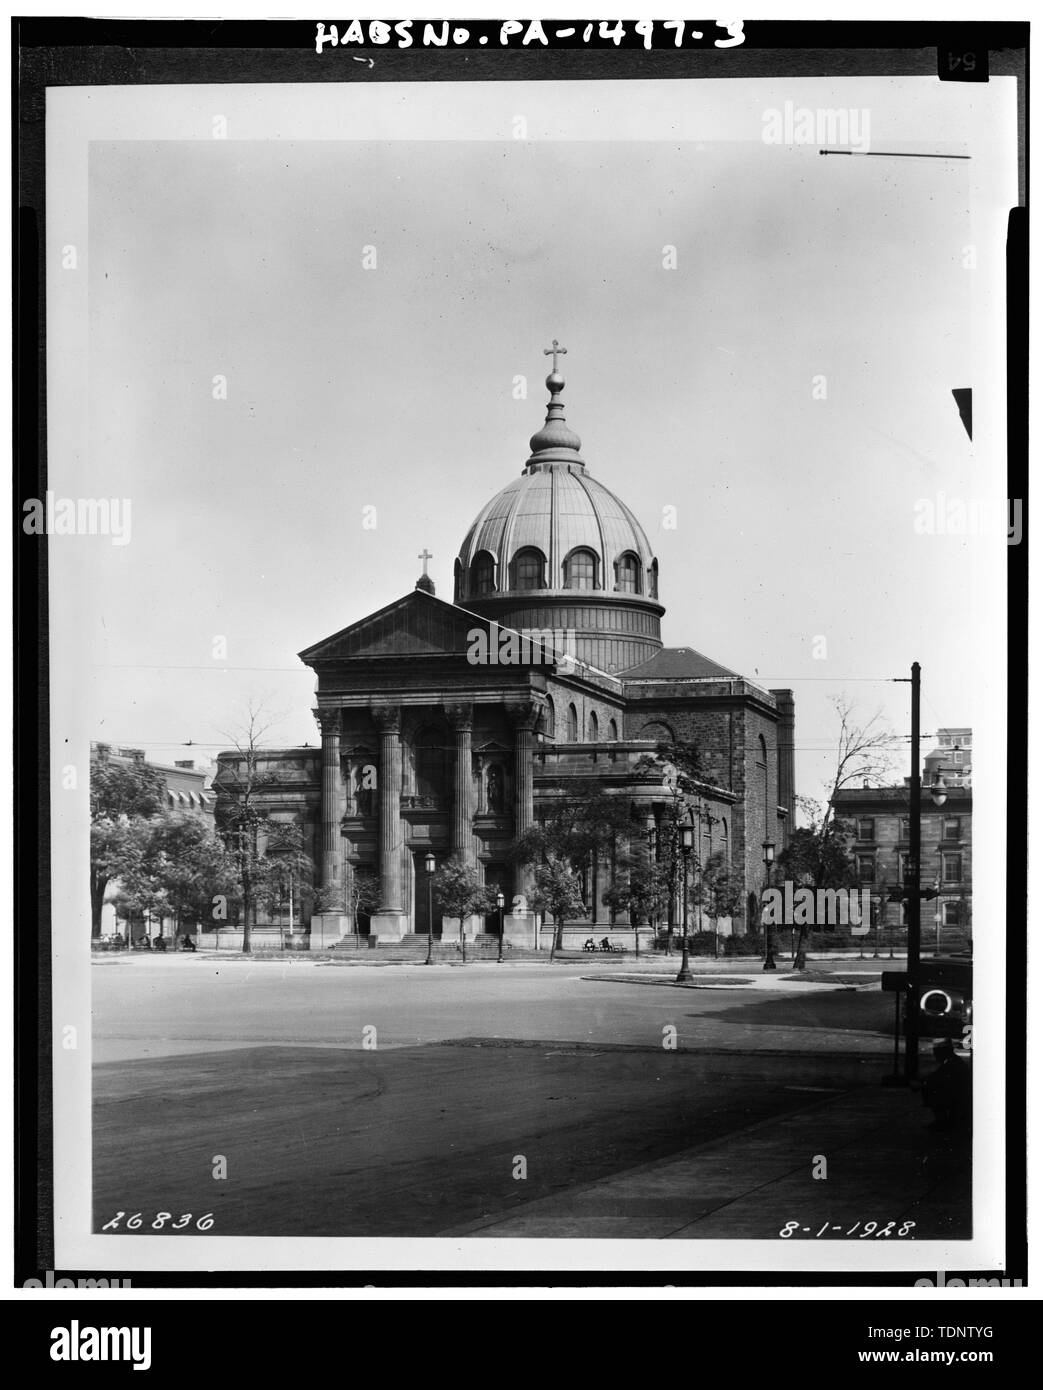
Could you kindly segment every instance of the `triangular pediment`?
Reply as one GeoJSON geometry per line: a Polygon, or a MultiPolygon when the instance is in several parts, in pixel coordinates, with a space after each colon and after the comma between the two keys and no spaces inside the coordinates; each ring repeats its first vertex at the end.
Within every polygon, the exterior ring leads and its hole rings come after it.
{"type": "Polygon", "coordinates": [[[477,627],[488,628],[487,620],[419,590],[415,591],[299,653],[300,659],[307,665],[330,661],[454,656],[466,654],[469,634],[477,627]]]}

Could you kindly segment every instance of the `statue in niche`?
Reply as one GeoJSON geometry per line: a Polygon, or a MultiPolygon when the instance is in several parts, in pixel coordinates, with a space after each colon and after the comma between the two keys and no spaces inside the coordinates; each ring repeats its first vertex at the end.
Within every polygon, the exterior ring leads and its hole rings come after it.
{"type": "Polygon", "coordinates": [[[356,814],[363,817],[367,817],[373,815],[373,799],[375,783],[375,770],[370,764],[361,764],[356,769],[354,774],[353,791],[356,814]]]}
{"type": "Polygon", "coordinates": [[[504,780],[502,768],[496,763],[489,770],[487,778],[487,800],[490,813],[501,816],[504,812],[504,780]]]}

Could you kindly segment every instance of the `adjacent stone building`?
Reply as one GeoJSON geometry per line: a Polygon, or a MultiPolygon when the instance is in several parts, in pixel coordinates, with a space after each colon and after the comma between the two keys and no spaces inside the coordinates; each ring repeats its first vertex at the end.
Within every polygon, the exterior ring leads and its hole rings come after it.
{"type": "MultiPolygon", "coordinates": [[[[325,902],[350,900],[353,875],[372,872],[379,880],[379,907],[358,924],[336,913],[339,931],[356,928],[388,942],[429,930],[424,857],[462,859],[505,894],[505,935],[529,943],[536,939],[527,869],[511,862],[510,845],[571,787],[592,782],[630,800],[639,832],[662,820],[668,796],[662,779],[639,766],[663,743],[692,742],[699,747],[705,779],[698,792],[702,854],[722,853],[743,887],[744,912],[729,925],[739,933],[758,920],[753,896],[763,882],[763,842],[783,846],[792,828],[794,702],[790,690],[770,691],[688,647],[663,647],[659,563],[636,515],[591,474],[565,418],[556,353],[545,423],[533,436],[522,472],[484,505],[467,531],[455,562],[453,603],[438,598],[426,570],[410,593],[299,654],[314,672],[321,747],[266,754],[270,767],[286,771],[260,798],[274,816],[301,824],[325,902]]],[[[601,901],[613,866],[592,862],[584,875],[585,916],[572,934],[631,929],[601,901]]],[[[471,934],[492,928],[493,918],[470,922],[471,934]]],[[[218,762],[228,768],[238,755],[224,752],[218,762]]],[[[324,915],[322,940],[329,942],[329,914],[324,915]]]]}
{"type": "MultiPolygon", "coordinates": [[[[971,728],[939,729],[937,746],[925,756],[922,784],[920,886],[938,894],[921,906],[921,925],[925,942],[929,942],[933,931],[939,943],[953,945],[970,940],[972,932],[972,827],[971,728]],[[941,782],[946,798],[942,807],[935,806],[930,790],[941,782]]],[[[907,875],[909,848],[909,781],[901,786],[844,789],[835,799],[835,815],[849,826],[848,840],[861,885],[871,889],[874,921],[884,928],[900,928],[906,924],[907,903],[894,900],[907,875]]]]}

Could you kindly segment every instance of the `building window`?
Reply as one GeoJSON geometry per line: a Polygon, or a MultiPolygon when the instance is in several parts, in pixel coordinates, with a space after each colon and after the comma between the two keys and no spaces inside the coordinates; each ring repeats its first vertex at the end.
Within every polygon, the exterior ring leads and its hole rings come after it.
{"type": "Polygon", "coordinates": [[[654,599],[658,599],[658,560],[654,558],[648,572],[649,590],[650,597],[654,599]]]}
{"type": "Polygon", "coordinates": [[[900,880],[903,885],[913,876],[912,869],[912,856],[906,852],[900,855],[900,880]]]}
{"type": "Polygon", "coordinates": [[[513,588],[521,590],[540,589],[544,587],[545,562],[543,553],[533,547],[521,549],[515,556],[513,562],[513,588]]]}
{"type": "Polygon", "coordinates": [[[577,549],[570,554],[564,562],[565,580],[565,587],[570,589],[593,590],[597,587],[597,558],[591,550],[577,549]]]}
{"type": "Polygon", "coordinates": [[[568,742],[579,742],[579,733],[578,716],[576,708],[574,704],[570,703],[568,710],[568,742]]]}
{"type": "Polygon", "coordinates": [[[596,712],[592,710],[589,715],[588,724],[588,740],[594,742],[598,742],[598,721],[596,712]]]}
{"type": "Polygon", "coordinates": [[[556,737],[556,716],[554,704],[552,698],[548,696],[543,713],[541,727],[543,733],[553,741],[556,737]]]}
{"type": "Polygon", "coordinates": [[[910,821],[908,816],[902,816],[899,822],[899,839],[903,841],[908,841],[910,837],[910,821]]]}
{"type": "Polygon", "coordinates": [[[618,741],[618,730],[616,720],[613,718],[609,720],[608,729],[608,740],[612,742],[618,741]]]}
{"type": "Polygon", "coordinates": [[[948,884],[962,882],[962,857],[960,853],[947,852],[942,855],[943,865],[942,881],[948,884]]]}
{"type": "Polygon", "coordinates": [[[617,578],[616,587],[617,591],[637,594],[639,590],[639,582],[640,568],[638,558],[630,553],[622,555],[616,564],[617,578]]]}
{"type": "Polygon", "coordinates": [[[959,818],[950,818],[944,820],[943,824],[942,839],[947,842],[958,842],[960,839],[960,822],[959,818]]]}
{"type": "Polygon", "coordinates": [[[867,884],[875,882],[875,855],[859,854],[856,858],[859,883],[867,884]]]}
{"type": "Polygon", "coordinates": [[[874,818],[858,818],[856,834],[858,841],[865,842],[869,842],[873,841],[875,837],[874,830],[874,818]]]}
{"type": "Polygon", "coordinates": [[[953,754],[954,763],[959,766],[963,761],[963,752],[957,748],[953,754]]]}
{"type": "Polygon", "coordinates": [[[483,595],[494,591],[494,562],[492,556],[486,552],[478,554],[471,566],[471,592],[476,595],[483,595]]]}
{"type": "Polygon", "coordinates": [[[945,902],[942,909],[943,915],[943,925],[947,927],[956,927],[962,925],[961,920],[960,904],[957,902],[945,902]]]}

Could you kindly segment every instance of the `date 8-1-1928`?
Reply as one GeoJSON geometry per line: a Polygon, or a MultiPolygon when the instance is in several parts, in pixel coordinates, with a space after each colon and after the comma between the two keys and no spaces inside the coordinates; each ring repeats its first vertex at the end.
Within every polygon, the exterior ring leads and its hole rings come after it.
{"type": "Polygon", "coordinates": [[[849,1226],[845,1223],[837,1224],[826,1221],[817,1229],[811,1226],[802,1226],[799,1221],[787,1221],[778,1234],[781,1238],[786,1239],[799,1235],[809,1234],[816,1238],[827,1236],[846,1238],[854,1237],[860,1239],[885,1237],[912,1238],[916,1223],[910,1220],[900,1223],[891,1220],[885,1224],[874,1221],[859,1221],[849,1226]]]}

